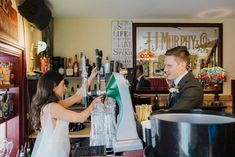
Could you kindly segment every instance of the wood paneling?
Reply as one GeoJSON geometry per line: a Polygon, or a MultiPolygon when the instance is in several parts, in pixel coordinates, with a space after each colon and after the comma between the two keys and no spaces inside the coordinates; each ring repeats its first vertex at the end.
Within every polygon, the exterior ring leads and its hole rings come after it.
{"type": "Polygon", "coordinates": [[[231,89],[232,101],[232,105],[233,107],[232,112],[235,113],[235,80],[231,80],[231,89]]]}

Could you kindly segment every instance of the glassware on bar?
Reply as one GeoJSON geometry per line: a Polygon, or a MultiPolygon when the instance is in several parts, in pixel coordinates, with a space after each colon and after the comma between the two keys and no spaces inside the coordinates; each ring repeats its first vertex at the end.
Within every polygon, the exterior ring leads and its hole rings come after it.
{"type": "Polygon", "coordinates": [[[108,148],[112,148],[113,146],[113,141],[115,140],[116,130],[116,126],[115,107],[116,103],[114,99],[106,97],[104,104],[100,103],[96,103],[96,104],[91,114],[91,125],[90,142],[90,146],[98,146],[105,145],[107,149],[108,148]]]}
{"type": "Polygon", "coordinates": [[[12,153],[13,145],[13,141],[9,139],[0,139],[0,157],[10,157],[11,151],[12,153]]]}

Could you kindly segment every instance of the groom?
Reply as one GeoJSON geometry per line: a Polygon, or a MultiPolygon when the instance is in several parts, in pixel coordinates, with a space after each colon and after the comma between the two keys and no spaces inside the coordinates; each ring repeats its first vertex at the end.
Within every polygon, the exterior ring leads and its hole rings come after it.
{"type": "Polygon", "coordinates": [[[189,55],[190,55],[186,47],[182,46],[178,46],[178,47],[173,48],[166,51],[165,55],[164,68],[164,74],[166,79],[169,84],[170,88],[169,93],[169,99],[167,103],[167,108],[170,109],[187,109],[200,108],[203,102],[203,90],[201,84],[197,81],[199,80],[195,79],[193,75],[188,69],[190,61],[189,55]]]}

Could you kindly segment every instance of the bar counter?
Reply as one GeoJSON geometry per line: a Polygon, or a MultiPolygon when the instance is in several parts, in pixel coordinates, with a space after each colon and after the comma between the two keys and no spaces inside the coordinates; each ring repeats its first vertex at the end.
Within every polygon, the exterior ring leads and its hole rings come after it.
{"type": "MultiPolygon", "coordinates": [[[[90,131],[91,127],[90,123],[84,123],[85,127],[86,126],[83,130],[72,132],[69,133],[69,137],[73,139],[78,138],[89,138],[90,134],[90,131]]],[[[134,150],[132,151],[128,151],[124,152],[119,156],[120,155],[116,156],[112,156],[115,157],[143,157],[143,150],[134,150]]],[[[36,139],[37,135],[37,133],[35,132],[33,133],[29,136],[29,138],[34,139],[36,139]]],[[[99,157],[99,156],[89,156],[92,157],[99,157]]],[[[105,156],[101,156],[100,157],[104,157],[105,156]]]]}
{"type": "MultiPolygon", "coordinates": [[[[69,137],[72,138],[89,138],[90,134],[90,130],[91,128],[90,123],[84,123],[84,124],[86,127],[82,130],[73,132],[69,132],[69,137]]],[[[29,137],[29,138],[34,139],[37,137],[37,133],[36,132],[32,133],[29,137]]]]}

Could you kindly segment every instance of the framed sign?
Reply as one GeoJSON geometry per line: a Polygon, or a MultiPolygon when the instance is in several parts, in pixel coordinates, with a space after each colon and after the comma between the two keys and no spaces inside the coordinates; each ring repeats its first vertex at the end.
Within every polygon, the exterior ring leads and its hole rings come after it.
{"type": "Polygon", "coordinates": [[[132,68],[133,66],[133,60],[132,41],[132,22],[128,21],[113,21],[112,24],[112,60],[122,63],[125,68],[132,68]]]}
{"type": "Polygon", "coordinates": [[[223,56],[222,53],[222,47],[223,25],[220,23],[133,23],[133,58],[134,66],[140,64],[144,62],[149,62],[149,65],[156,65],[152,63],[158,63],[160,66],[151,66],[148,68],[153,68],[153,76],[156,75],[155,67],[160,67],[162,70],[163,58],[164,55],[167,50],[177,46],[186,46],[190,53],[190,67],[196,78],[203,67],[211,67],[218,66],[222,67],[223,56]],[[140,55],[141,53],[145,53],[145,55],[140,55]],[[150,58],[143,58],[146,56],[150,58]],[[148,56],[153,56],[151,58],[148,56]]]}
{"type": "Polygon", "coordinates": [[[16,41],[17,43],[19,39],[18,38],[19,35],[18,30],[18,14],[16,10],[13,6],[13,0],[1,0],[0,3],[0,35],[1,37],[10,39],[16,41]]]}

